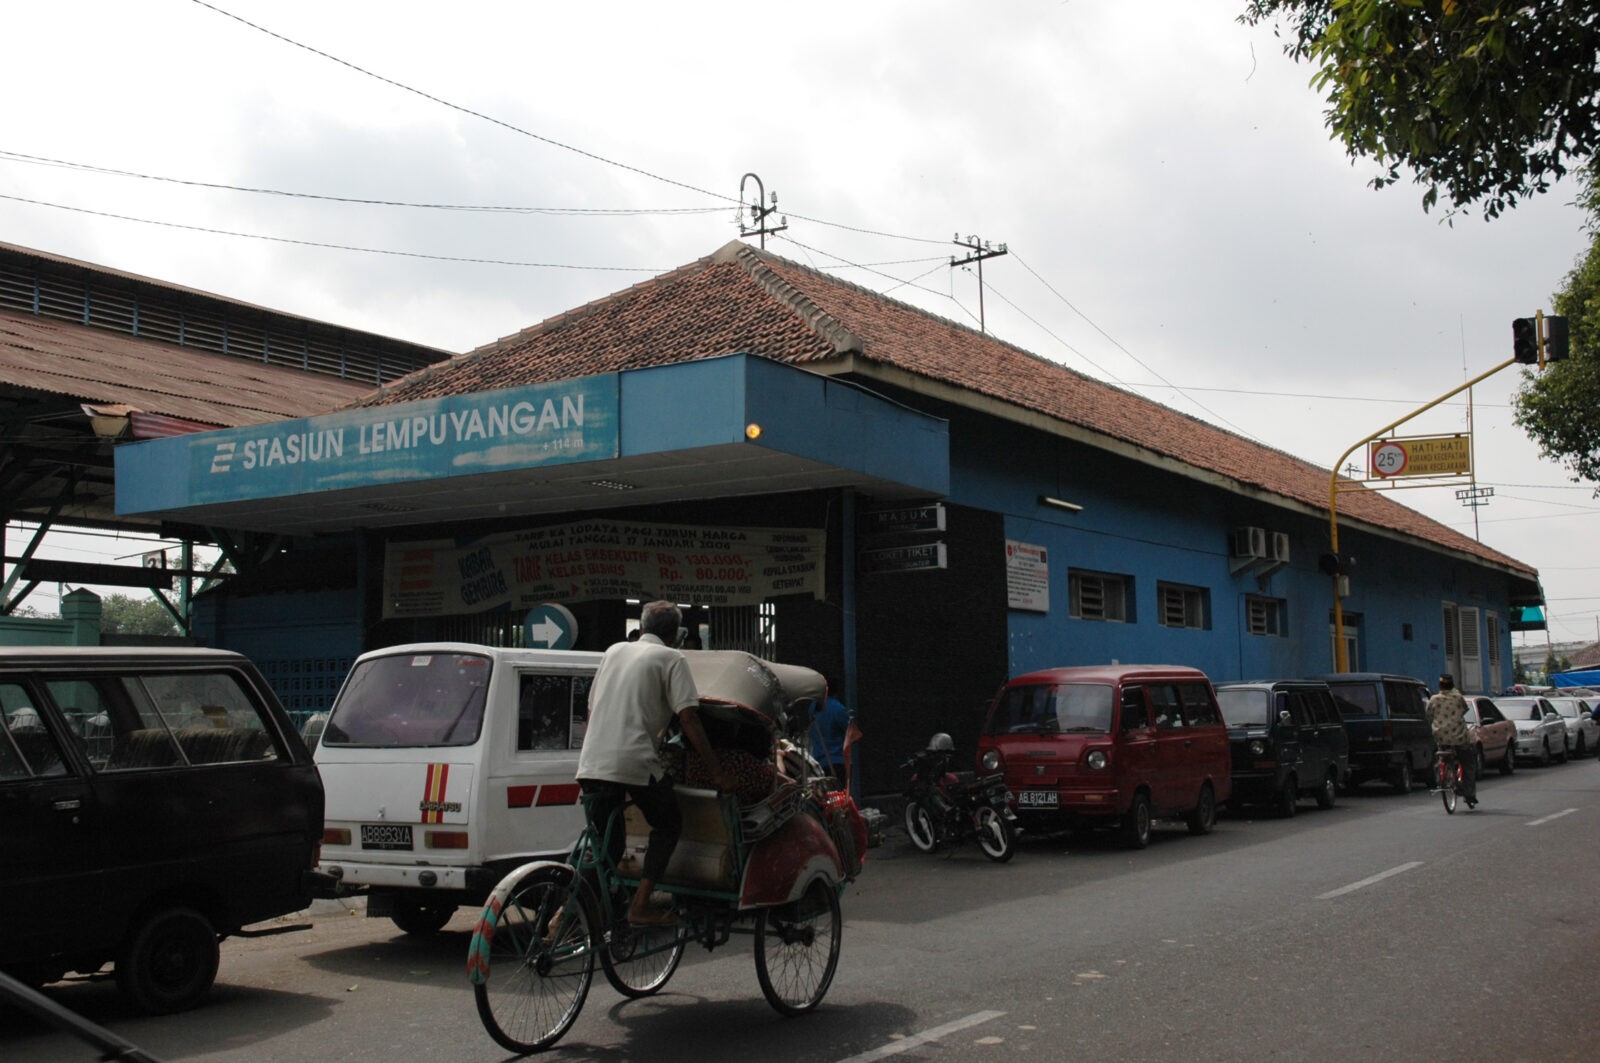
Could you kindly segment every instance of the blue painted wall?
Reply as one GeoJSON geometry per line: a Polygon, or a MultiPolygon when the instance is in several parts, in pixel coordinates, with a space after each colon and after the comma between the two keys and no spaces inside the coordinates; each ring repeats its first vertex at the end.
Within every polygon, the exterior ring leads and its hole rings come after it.
{"type": "MultiPolygon", "coordinates": [[[[951,501],[1003,513],[1006,537],[1044,547],[1048,552],[1049,613],[1009,610],[1008,636],[1011,674],[1047,667],[1112,661],[1187,664],[1202,668],[1216,680],[1320,674],[1333,671],[1330,630],[1331,580],[1317,570],[1317,557],[1327,549],[1328,522],[1034,431],[954,410],[951,415],[951,501]],[[1068,580],[1072,568],[1132,577],[1134,607],[1127,623],[1070,618],[1068,580]],[[1289,535],[1291,562],[1267,575],[1230,572],[1228,532],[1245,525],[1289,535]],[[1158,581],[1203,588],[1208,600],[1207,629],[1167,627],[1160,624],[1158,581]],[[1285,601],[1285,632],[1280,636],[1249,634],[1245,601],[1254,594],[1285,601]],[[1039,503],[1042,494],[1084,506],[1073,514],[1039,503]]],[[[1352,668],[1416,675],[1431,682],[1445,668],[1442,603],[1449,601],[1500,614],[1500,678],[1485,674],[1484,689],[1510,682],[1511,643],[1504,622],[1511,584],[1493,571],[1341,525],[1341,547],[1359,559],[1344,606],[1347,630],[1357,633],[1359,651],[1352,668]]]]}

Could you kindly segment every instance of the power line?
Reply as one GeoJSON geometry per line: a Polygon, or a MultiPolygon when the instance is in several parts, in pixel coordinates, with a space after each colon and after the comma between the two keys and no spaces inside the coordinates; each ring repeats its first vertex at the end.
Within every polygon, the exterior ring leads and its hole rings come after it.
{"type": "Polygon", "coordinates": [[[558,216],[591,216],[702,215],[722,212],[726,207],[665,208],[593,208],[452,204],[364,198],[246,186],[151,174],[47,157],[31,155],[0,149],[0,158],[27,163],[184,186],[271,196],[348,204],[469,212],[527,214],[558,216]]]}
{"type": "Polygon", "coordinates": [[[535,268],[566,269],[586,271],[663,273],[663,269],[656,267],[601,266],[452,256],[339,244],[244,232],[136,217],[16,196],[0,194],[1,199],[95,216],[181,230],[293,245],[435,261],[535,268]]]}
{"type": "Polygon", "coordinates": [[[196,4],[268,36],[328,60],[360,74],[463,114],[474,117],[526,137],[606,165],[611,166],[657,181],[729,203],[738,203],[737,198],[714,192],[564,143],[445,99],[391,78],[376,73],[349,61],[269,29],[204,0],[191,0],[196,4]]]}

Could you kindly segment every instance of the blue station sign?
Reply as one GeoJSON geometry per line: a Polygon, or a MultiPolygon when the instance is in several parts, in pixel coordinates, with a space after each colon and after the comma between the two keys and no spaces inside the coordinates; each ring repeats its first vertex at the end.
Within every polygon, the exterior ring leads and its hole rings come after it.
{"type": "Polygon", "coordinates": [[[617,373],[388,406],[371,407],[270,424],[149,441],[117,450],[118,514],[176,509],[195,505],[253,500],[408,483],[547,465],[616,458],[619,451],[619,386],[617,373]],[[181,467],[188,475],[172,475],[181,467]]]}

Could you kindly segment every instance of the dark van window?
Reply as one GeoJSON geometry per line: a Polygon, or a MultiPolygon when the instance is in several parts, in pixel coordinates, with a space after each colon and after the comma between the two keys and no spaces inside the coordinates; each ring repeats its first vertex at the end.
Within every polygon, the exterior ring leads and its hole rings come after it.
{"type": "Polygon", "coordinates": [[[321,740],[322,744],[386,747],[468,746],[478,741],[491,668],[490,658],[474,654],[439,653],[384,656],[357,663],[336,700],[321,740]]]}
{"type": "Polygon", "coordinates": [[[1221,722],[1210,692],[1205,683],[1179,683],[1177,688],[1183,709],[1183,715],[1190,726],[1214,725],[1221,722]]]}
{"type": "Polygon", "coordinates": [[[1322,725],[1335,724],[1339,722],[1339,714],[1331,696],[1327,691],[1318,690],[1307,695],[1308,701],[1311,707],[1313,720],[1318,724],[1322,725]]]}
{"type": "Polygon", "coordinates": [[[572,749],[581,747],[587,719],[588,692],[593,680],[589,676],[525,673],[519,676],[519,701],[517,747],[518,751],[572,749]]]}
{"type": "Polygon", "coordinates": [[[176,767],[275,759],[281,754],[272,732],[262,720],[261,707],[243,686],[237,672],[223,670],[140,673],[134,676],[48,677],[44,684],[96,770],[112,771],[176,767]]]}
{"type": "Polygon", "coordinates": [[[1376,684],[1353,683],[1347,684],[1342,683],[1332,688],[1335,701],[1342,716],[1347,717],[1374,716],[1378,715],[1378,690],[1376,684]]]}
{"type": "Polygon", "coordinates": [[[58,776],[67,773],[59,744],[45,727],[26,690],[17,684],[0,684],[0,782],[42,776],[58,776]]]}
{"type": "Polygon", "coordinates": [[[1384,682],[1391,717],[1422,718],[1424,714],[1425,702],[1419,687],[1412,683],[1384,682]]]}
{"type": "Polygon", "coordinates": [[[1178,694],[1175,687],[1165,684],[1155,684],[1147,687],[1155,727],[1159,729],[1176,729],[1184,726],[1178,694]]]}
{"type": "Polygon", "coordinates": [[[988,722],[987,733],[994,735],[1022,733],[1110,733],[1112,713],[1112,687],[1101,684],[1067,684],[1063,685],[1027,685],[1012,687],[1004,692],[988,722]]]}

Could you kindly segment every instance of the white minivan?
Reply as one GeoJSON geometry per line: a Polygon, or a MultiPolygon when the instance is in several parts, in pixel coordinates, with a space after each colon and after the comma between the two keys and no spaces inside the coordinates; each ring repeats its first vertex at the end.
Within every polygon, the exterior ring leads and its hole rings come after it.
{"type": "Polygon", "coordinates": [[[365,894],[368,916],[388,916],[406,933],[429,934],[443,927],[460,905],[481,906],[501,876],[530,859],[565,855],[585,825],[575,773],[587,718],[589,689],[602,655],[596,652],[499,648],[459,643],[396,645],[359,656],[333,703],[314,754],[327,797],[320,868],[338,881],[340,895],[365,894]]]}

